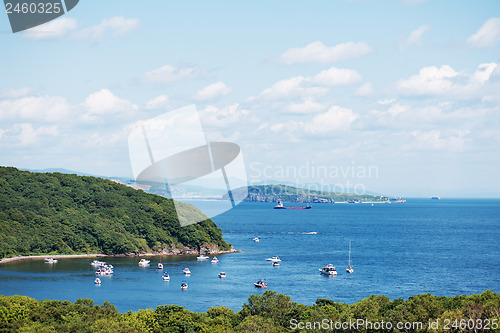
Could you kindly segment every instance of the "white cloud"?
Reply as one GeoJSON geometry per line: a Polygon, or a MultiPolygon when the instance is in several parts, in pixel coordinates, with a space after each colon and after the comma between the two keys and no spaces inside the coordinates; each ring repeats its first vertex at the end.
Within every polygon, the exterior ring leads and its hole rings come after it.
{"type": "Polygon", "coordinates": [[[330,63],[352,58],[359,57],[370,53],[374,51],[372,47],[362,42],[348,42],[329,47],[318,41],[316,41],[302,48],[293,48],[289,49],[283,53],[280,58],[280,62],[289,65],[299,63],[308,63],[312,62],[317,63],[330,63]]]}
{"type": "Polygon", "coordinates": [[[478,48],[493,48],[498,41],[500,41],[500,17],[498,18],[492,18],[486,21],[475,34],[471,35],[467,40],[467,42],[470,46],[478,48]]]}
{"type": "Polygon", "coordinates": [[[106,89],[99,90],[101,91],[93,93],[86,98],[83,105],[88,111],[92,115],[100,115],[117,113],[130,111],[138,109],[137,105],[132,104],[129,100],[121,99],[115,95],[110,91],[106,89]]]}
{"type": "Polygon", "coordinates": [[[32,124],[27,123],[23,123],[15,126],[13,131],[19,131],[17,138],[22,146],[26,146],[31,145],[37,142],[40,136],[57,136],[59,133],[57,125],[46,127],[42,126],[36,129],[33,128],[32,124]]]}
{"type": "Polygon", "coordinates": [[[356,96],[369,96],[373,94],[374,92],[374,90],[371,83],[369,82],[364,84],[356,90],[355,95],[356,96]]]}
{"type": "Polygon", "coordinates": [[[58,122],[67,119],[68,116],[72,107],[63,97],[43,96],[28,96],[19,98],[0,100],[0,120],[17,120],[21,119],[25,120],[45,122],[58,122]]]}
{"type": "Polygon", "coordinates": [[[362,76],[355,70],[332,67],[319,73],[311,79],[311,83],[323,86],[333,86],[348,85],[356,83],[362,80],[362,76]]]}
{"type": "Polygon", "coordinates": [[[152,99],[147,102],[145,108],[150,110],[159,109],[167,109],[170,107],[169,103],[169,99],[167,95],[162,94],[152,99]]]}
{"type": "Polygon", "coordinates": [[[305,114],[316,113],[322,111],[326,108],[326,106],[320,103],[316,102],[312,100],[303,100],[302,102],[296,103],[288,103],[290,104],[284,106],[283,109],[286,112],[294,114],[305,114]]]}
{"type": "Polygon", "coordinates": [[[150,71],[144,74],[143,77],[144,81],[151,83],[156,83],[167,84],[178,81],[192,78],[196,77],[200,75],[200,71],[195,67],[177,68],[173,66],[169,65],[165,65],[161,67],[150,71]]]}
{"type": "Polygon", "coordinates": [[[398,47],[399,49],[403,49],[412,46],[420,46],[424,43],[422,43],[422,38],[423,34],[431,29],[429,25],[422,25],[410,33],[409,37],[403,40],[399,40],[398,43],[398,47]]]}
{"type": "Polygon", "coordinates": [[[411,142],[403,146],[403,150],[420,150],[443,151],[447,151],[458,152],[463,151],[467,135],[471,132],[467,130],[451,130],[443,132],[438,130],[428,131],[423,131],[417,130],[409,133],[409,137],[411,138],[411,142]]]}
{"type": "Polygon", "coordinates": [[[241,120],[241,119],[249,114],[249,110],[242,109],[238,103],[237,103],[221,108],[211,105],[199,111],[199,113],[202,124],[207,126],[214,127],[220,127],[224,128],[241,120]]]}
{"type": "MultiPolygon", "coordinates": [[[[261,98],[271,100],[296,97],[302,97],[306,99],[311,99],[312,97],[325,95],[328,91],[330,87],[334,86],[349,85],[360,81],[363,77],[355,70],[332,67],[330,69],[324,70],[316,75],[311,77],[298,76],[287,79],[281,80],[275,83],[270,87],[264,90],[258,97],[261,98]]],[[[255,100],[257,97],[252,97],[248,100],[255,100]]]]}
{"type": "Polygon", "coordinates": [[[0,98],[3,99],[14,99],[24,97],[29,95],[32,91],[32,89],[27,87],[22,87],[24,88],[16,89],[5,89],[0,92],[0,98]]]}
{"type": "Polygon", "coordinates": [[[386,105],[394,103],[397,100],[393,99],[385,99],[377,101],[378,104],[382,105],[386,105]]]}
{"type": "Polygon", "coordinates": [[[222,96],[228,95],[230,93],[231,89],[224,83],[220,81],[215,83],[214,83],[207,86],[199,90],[193,97],[196,100],[200,101],[204,101],[208,100],[222,96]]]}
{"type": "Polygon", "coordinates": [[[452,81],[450,79],[457,77],[458,73],[454,71],[449,65],[444,65],[439,68],[435,67],[436,66],[422,68],[417,75],[414,75],[405,80],[400,80],[397,84],[398,89],[404,94],[414,95],[441,94],[450,91],[453,85],[452,81]]]}
{"type": "Polygon", "coordinates": [[[74,30],[78,27],[76,19],[72,18],[68,18],[62,17],[44,24],[37,26],[27,30],[23,33],[23,37],[30,39],[36,40],[49,39],[59,39],[67,36],[70,31],[74,30]]]}
{"type": "Polygon", "coordinates": [[[356,120],[359,116],[350,109],[337,106],[332,106],[329,110],[323,113],[317,115],[313,118],[311,122],[305,123],[304,129],[308,133],[315,135],[322,135],[334,132],[338,132],[349,131],[352,122],[356,120]]]}
{"type": "Polygon", "coordinates": [[[71,37],[78,39],[89,39],[93,42],[102,42],[105,38],[106,34],[110,33],[113,38],[119,38],[124,36],[138,29],[140,25],[139,20],[134,18],[128,19],[121,16],[118,16],[107,19],[102,20],[99,24],[86,28],[80,30],[74,33],[71,37]]]}

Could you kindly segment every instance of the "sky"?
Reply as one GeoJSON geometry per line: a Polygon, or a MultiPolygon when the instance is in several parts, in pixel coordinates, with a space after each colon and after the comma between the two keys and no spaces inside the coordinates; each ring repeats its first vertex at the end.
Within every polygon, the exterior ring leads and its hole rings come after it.
{"type": "Polygon", "coordinates": [[[128,148],[128,135],[140,122],[192,104],[196,106],[208,140],[233,142],[240,145],[249,183],[286,182],[294,184],[314,184],[325,190],[351,190],[409,197],[500,197],[500,2],[496,0],[474,1],[441,0],[347,1],[180,1],[82,0],[74,9],[57,19],[32,29],[12,34],[6,13],[0,13],[0,164],[25,169],[63,168],[97,175],[132,177],[128,148]]]}

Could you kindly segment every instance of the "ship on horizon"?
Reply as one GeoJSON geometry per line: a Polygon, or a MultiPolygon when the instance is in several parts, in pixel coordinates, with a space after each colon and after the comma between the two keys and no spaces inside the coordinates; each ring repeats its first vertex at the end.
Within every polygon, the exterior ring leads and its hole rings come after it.
{"type": "Polygon", "coordinates": [[[274,209],[311,209],[311,206],[297,206],[285,207],[281,201],[278,201],[278,203],[275,207],[274,205],[274,209]]]}

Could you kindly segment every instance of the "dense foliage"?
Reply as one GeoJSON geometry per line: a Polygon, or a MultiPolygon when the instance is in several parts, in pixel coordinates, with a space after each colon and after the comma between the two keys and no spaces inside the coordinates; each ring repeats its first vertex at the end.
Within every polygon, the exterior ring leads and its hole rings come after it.
{"type": "MultiPolygon", "coordinates": [[[[174,245],[178,247],[185,246],[196,249],[206,244],[215,244],[222,250],[229,250],[231,246],[224,241],[221,230],[209,219],[200,223],[181,228],[177,216],[172,200],[131,188],[115,182],[94,177],[86,177],[57,173],[33,173],[9,167],[0,167],[0,258],[17,255],[46,254],[98,253],[113,254],[156,251],[174,245]]],[[[188,210],[197,211],[194,207],[184,204],[188,210]]]]}
{"type": "MultiPolygon", "coordinates": [[[[241,200],[255,202],[275,202],[279,201],[286,202],[303,202],[307,203],[314,202],[345,202],[351,200],[358,200],[361,202],[384,202],[389,200],[388,197],[372,195],[366,195],[347,193],[341,193],[316,190],[313,187],[309,188],[297,188],[292,186],[282,185],[255,185],[244,188],[239,188],[232,191],[233,197],[241,200]]],[[[228,199],[227,193],[222,199],[228,199]]]]}
{"type": "Polygon", "coordinates": [[[14,331],[43,333],[47,332],[269,332],[290,332],[306,330],[310,323],[310,331],[326,331],[325,327],[318,325],[314,328],[315,323],[325,324],[330,321],[334,331],[345,332],[499,332],[498,323],[500,316],[500,297],[496,292],[486,291],[479,295],[446,297],[438,297],[428,294],[412,296],[408,300],[398,299],[391,301],[386,297],[373,295],[354,304],[337,303],[327,299],[318,299],[315,305],[307,306],[291,301],[290,297],[271,291],[267,291],[261,295],[252,295],[238,313],[225,307],[210,308],[206,313],[194,313],[176,305],[159,306],[154,310],[150,309],[120,314],[112,304],[106,302],[100,307],[89,299],[80,299],[75,302],[47,300],[40,301],[24,296],[0,296],[0,332],[10,332],[14,331]],[[366,324],[341,328],[342,323],[359,323],[362,319],[366,324]],[[374,328],[374,323],[383,323],[383,328],[374,328]],[[397,322],[403,323],[405,327],[398,329],[397,322]]]}

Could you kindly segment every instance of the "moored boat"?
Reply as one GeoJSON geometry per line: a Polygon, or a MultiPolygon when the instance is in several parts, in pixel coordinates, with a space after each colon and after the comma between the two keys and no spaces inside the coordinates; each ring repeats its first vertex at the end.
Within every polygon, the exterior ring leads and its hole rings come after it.
{"type": "Polygon", "coordinates": [[[150,264],[150,260],[147,260],[143,258],[143,259],[140,260],[138,264],[140,266],[146,266],[150,264]]]}
{"type": "Polygon", "coordinates": [[[200,261],[204,260],[208,260],[209,258],[210,257],[205,255],[201,255],[197,257],[197,260],[201,260],[200,261]]]}
{"type": "Polygon", "coordinates": [[[184,270],[183,268],[183,273],[187,275],[190,275],[191,274],[191,270],[190,272],[189,268],[185,268],[184,270]]]}
{"type": "Polygon", "coordinates": [[[262,280],[260,280],[254,283],[254,285],[255,287],[260,288],[267,288],[267,284],[262,280]]]}
{"type": "Polygon", "coordinates": [[[162,263],[158,263],[157,268],[159,269],[163,269],[163,267],[164,267],[162,263]]]}
{"type": "Polygon", "coordinates": [[[221,272],[218,274],[219,278],[226,278],[226,273],[225,272],[221,272]]]}
{"type": "Polygon", "coordinates": [[[96,278],[94,281],[94,282],[96,285],[100,285],[101,283],[101,282],[100,278],[96,278]]]}
{"type": "Polygon", "coordinates": [[[181,290],[187,290],[188,288],[188,284],[185,282],[184,281],[181,285],[181,290]]]}
{"type": "Polygon", "coordinates": [[[44,259],[45,263],[48,263],[53,264],[58,262],[58,260],[53,258],[48,258],[44,259]]]}
{"type": "Polygon", "coordinates": [[[328,264],[328,265],[324,267],[321,269],[319,269],[320,273],[324,275],[331,276],[337,275],[337,272],[335,268],[332,264],[328,264]]]}
{"type": "Polygon", "coordinates": [[[219,260],[218,259],[215,255],[211,261],[211,263],[218,263],[219,260]]]}
{"type": "Polygon", "coordinates": [[[270,258],[265,259],[267,260],[265,261],[279,262],[282,260],[278,257],[280,256],[274,256],[270,258]]]}
{"type": "Polygon", "coordinates": [[[170,280],[170,276],[169,276],[168,272],[164,272],[163,279],[165,281],[166,281],[170,280]]]}
{"type": "Polygon", "coordinates": [[[256,238],[253,238],[254,243],[255,242],[259,242],[260,241],[258,237],[254,237],[256,238]]]}

